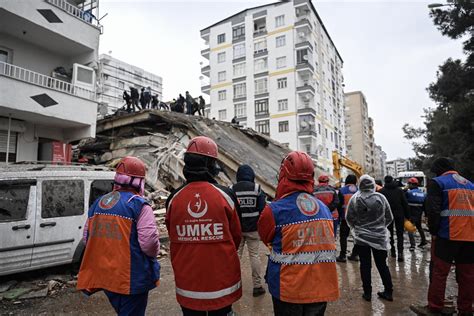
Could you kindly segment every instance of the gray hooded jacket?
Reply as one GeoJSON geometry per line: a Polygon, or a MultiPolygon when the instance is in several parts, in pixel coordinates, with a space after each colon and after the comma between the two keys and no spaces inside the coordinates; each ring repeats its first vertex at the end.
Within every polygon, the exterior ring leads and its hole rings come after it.
{"type": "Polygon", "coordinates": [[[353,195],[349,202],[347,212],[346,219],[349,226],[353,229],[353,233],[356,245],[367,246],[380,250],[388,250],[389,233],[386,227],[393,221],[393,216],[388,201],[382,194],[375,192],[375,182],[373,178],[368,175],[364,175],[360,178],[359,191],[353,195]]]}

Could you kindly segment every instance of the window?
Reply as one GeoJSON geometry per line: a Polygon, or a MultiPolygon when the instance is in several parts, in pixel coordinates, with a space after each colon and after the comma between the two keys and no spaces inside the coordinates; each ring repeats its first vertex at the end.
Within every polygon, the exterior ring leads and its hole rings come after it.
{"type": "Polygon", "coordinates": [[[243,83],[239,83],[234,85],[234,98],[246,97],[246,84],[245,82],[243,83]]]}
{"type": "Polygon", "coordinates": [[[221,101],[226,100],[226,90],[222,90],[218,91],[218,101],[221,101]]]}
{"type": "Polygon", "coordinates": [[[240,43],[233,46],[233,58],[236,59],[245,56],[245,43],[240,43]]]}
{"type": "Polygon", "coordinates": [[[15,180],[11,181],[0,181],[0,222],[7,222],[25,220],[27,217],[27,211],[30,191],[30,187],[35,185],[37,183],[32,180],[15,180]]]}
{"type": "Polygon", "coordinates": [[[288,99],[281,99],[283,100],[278,100],[278,111],[284,111],[288,110],[288,99]]]}
{"type": "Polygon", "coordinates": [[[246,63],[241,63],[233,65],[233,73],[234,77],[244,76],[245,74],[245,69],[246,63]]]}
{"type": "Polygon", "coordinates": [[[261,78],[263,79],[259,79],[255,80],[255,94],[259,94],[268,92],[267,85],[268,79],[266,78],[261,78]]]}
{"type": "Polygon", "coordinates": [[[306,63],[308,62],[308,50],[306,49],[299,49],[301,50],[297,50],[297,64],[306,63]]]}
{"type": "Polygon", "coordinates": [[[270,131],[269,120],[263,120],[261,121],[256,121],[256,124],[255,122],[257,132],[259,132],[263,134],[269,135],[270,133],[270,131]]]}
{"type": "Polygon", "coordinates": [[[289,122],[287,121],[282,121],[280,122],[279,123],[279,131],[280,133],[284,132],[288,132],[289,130],[289,122]]]}
{"type": "Polygon", "coordinates": [[[244,38],[245,36],[245,26],[244,24],[233,28],[233,40],[238,40],[236,39],[244,38]]]}
{"type": "Polygon", "coordinates": [[[95,201],[95,200],[103,195],[104,195],[112,191],[114,182],[113,180],[94,180],[91,184],[89,202],[89,206],[90,208],[95,201]]]}
{"type": "Polygon", "coordinates": [[[235,117],[239,118],[246,117],[246,103],[238,103],[234,105],[234,113],[235,117]]]}
{"type": "Polygon", "coordinates": [[[275,17],[275,28],[281,27],[282,26],[285,24],[284,15],[280,15],[280,16],[275,17]]]}
{"type": "Polygon", "coordinates": [[[219,110],[218,112],[218,116],[219,120],[226,120],[227,118],[226,114],[226,110],[225,109],[223,110],[219,110]]]}
{"type": "Polygon", "coordinates": [[[267,50],[267,43],[266,39],[254,43],[254,53],[259,53],[266,52],[267,50]]]}
{"type": "Polygon", "coordinates": [[[318,125],[318,130],[319,134],[322,134],[321,128],[321,124],[319,122],[318,125]]]}
{"type": "Polygon", "coordinates": [[[226,80],[226,71],[220,71],[222,72],[218,72],[218,82],[222,82],[226,80]]]}
{"type": "Polygon", "coordinates": [[[222,53],[218,53],[217,58],[218,63],[222,63],[225,62],[226,57],[225,52],[220,52],[222,53]]]}
{"type": "Polygon", "coordinates": [[[325,137],[327,140],[328,136],[328,131],[326,127],[325,129],[325,137]]]}
{"type": "Polygon", "coordinates": [[[277,83],[278,89],[283,89],[287,87],[287,79],[286,77],[284,78],[277,79],[277,83]]]}
{"type": "Polygon", "coordinates": [[[48,218],[70,216],[80,215],[84,213],[84,182],[81,180],[46,180],[42,182],[42,211],[41,218],[48,218]]]}
{"type": "Polygon", "coordinates": [[[223,34],[219,34],[217,37],[217,44],[220,44],[225,42],[225,33],[221,33],[223,34]]]}
{"type": "Polygon", "coordinates": [[[268,103],[268,99],[264,99],[260,100],[256,100],[255,103],[255,115],[264,115],[270,113],[268,112],[269,108],[268,103]]]}
{"type": "Polygon", "coordinates": [[[276,39],[276,47],[281,47],[286,45],[286,36],[284,35],[280,35],[282,36],[277,36],[276,39]]]}
{"type": "Polygon", "coordinates": [[[254,68],[255,72],[259,72],[266,71],[268,66],[267,57],[263,58],[257,59],[254,61],[254,68]]]}
{"type": "Polygon", "coordinates": [[[0,50],[0,62],[2,62],[7,63],[8,61],[8,55],[9,55],[7,51],[3,50],[0,50]]]}
{"type": "Polygon", "coordinates": [[[333,132],[331,132],[330,135],[331,142],[335,141],[334,140],[333,132]]]}
{"type": "Polygon", "coordinates": [[[286,67],[286,56],[282,56],[284,57],[278,57],[276,60],[276,65],[277,69],[283,68],[286,67]]]}
{"type": "Polygon", "coordinates": [[[121,90],[125,88],[125,83],[122,81],[118,81],[118,86],[120,90],[121,88],[121,90]]]}

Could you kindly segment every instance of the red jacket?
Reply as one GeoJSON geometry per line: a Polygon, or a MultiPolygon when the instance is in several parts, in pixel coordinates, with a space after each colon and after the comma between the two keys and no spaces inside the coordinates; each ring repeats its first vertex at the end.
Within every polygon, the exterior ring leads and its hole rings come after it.
{"type": "Polygon", "coordinates": [[[234,194],[226,187],[204,181],[190,182],[174,192],[167,201],[166,223],[170,238],[170,249],[171,261],[175,276],[176,292],[178,303],[189,309],[203,311],[217,310],[232,304],[242,296],[240,266],[237,250],[241,240],[241,229],[237,211],[238,203],[234,194]]]}

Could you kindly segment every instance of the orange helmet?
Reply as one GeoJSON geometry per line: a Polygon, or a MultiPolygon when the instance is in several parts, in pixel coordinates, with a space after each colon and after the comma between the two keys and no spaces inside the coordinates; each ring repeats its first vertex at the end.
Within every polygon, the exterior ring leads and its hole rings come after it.
{"type": "Polygon", "coordinates": [[[304,181],[308,181],[313,180],[314,174],[314,165],[312,160],[309,155],[304,152],[298,151],[293,151],[288,154],[283,160],[281,164],[280,171],[280,179],[284,176],[290,180],[304,181]]]}
{"type": "Polygon", "coordinates": [[[414,177],[413,177],[409,179],[408,182],[410,184],[414,184],[418,185],[419,183],[418,179],[414,177]]]}
{"type": "Polygon", "coordinates": [[[118,164],[116,168],[116,173],[122,174],[134,177],[143,178],[145,177],[146,172],[146,168],[144,163],[139,159],[135,157],[129,156],[123,158],[122,159],[118,164]]]}
{"type": "Polygon", "coordinates": [[[218,155],[218,148],[215,142],[211,139],[207,137],[203,136],[198,136],[190,140],[187,148],[186,153],[192,153],[200,155],[206,156],[217,159],[218,155]]]}
{"type": "Polygon", "coordinates": [[[323,174],[318,177],[318,182],[322,183],[326,183],[329,182],[329,178],[328,175],[323,174]]]}

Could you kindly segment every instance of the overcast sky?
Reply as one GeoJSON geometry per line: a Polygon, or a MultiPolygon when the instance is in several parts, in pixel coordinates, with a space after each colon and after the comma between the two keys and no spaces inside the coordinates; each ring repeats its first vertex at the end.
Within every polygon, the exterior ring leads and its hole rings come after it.
{"type": "MultiPolygon", "coordinates": [[[[441,1],[328,1],[313,1],[344,61],[345,92],[362,90],[367,99],[370,114],[375,120],[375,142],[382,146],[389,159],[414,156],[411,147],[403,137],[402,126],[407,122],[416,126],[422,126],[423,107],[433,106],[425,89],[435,78],[438,65],[449,57],[462,58],[461,41],[455,41],[441,35],[429,17],[428,3],[441,1]]],[[[179,93],[188,90],[194,96],[200,95],[200,62],[207,63],[200,55],[200,51],[205,48],[204,42],[200,37],[200,30],[241,10],[274,1],[221,0],[217,1],[152,1],[100,0],[100,16],[109,13],[101,22],[104,26],[104,33],[101,37],[100,53],[110,53],[115,57],[161,76],[163,80],[164,100],[170,100],[179,93]]]]}

